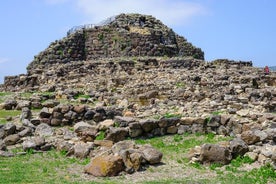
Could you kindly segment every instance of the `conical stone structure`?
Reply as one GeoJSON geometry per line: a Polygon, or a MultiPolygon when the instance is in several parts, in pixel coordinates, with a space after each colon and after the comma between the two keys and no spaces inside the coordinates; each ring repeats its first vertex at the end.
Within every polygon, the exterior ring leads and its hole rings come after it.
{"type": "Polygon", "coordinates": [[[187,56],[191,56],[198,59],[204,59],[204,53],[200,48],[196,48],[183,37],[178,35],[170,28],[165,25],[159,20],[149,15],[133,14],[122,14],[110,18],[96,25],[88,25],[75,27],[68,31],[67,37],[55,42],[51,43],[49,47],[37,55],[27,68],[29,71],[38,67],[59,63],[66,63],[74,61],[91,60],[102,58],[127,57],[154,56],[180,57],[187,56]]]}

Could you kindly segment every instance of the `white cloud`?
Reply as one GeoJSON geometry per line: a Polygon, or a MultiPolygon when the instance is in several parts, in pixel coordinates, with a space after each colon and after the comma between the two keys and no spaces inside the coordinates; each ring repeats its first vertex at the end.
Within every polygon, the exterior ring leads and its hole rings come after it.
{"type": "Polygon", "coordinates": [[[202,4],[194,2],[182,0],[120,0],[76,0],[77,6],[80,12],[84,14],[86,17],[85,23],[97,23],[111,16],[116,15],[122,13],[138,13],[152,15],[160,20],[164,23],[170,26],[183,25],[187,24],[194,17],[206,14],[207,10],[202,4]]]}
{"type": "Polygon", "coordinates": [[[6,63],[12,60],[9,60],[11,59],[6,58],[0,58],[0,64],[6,63]]]}

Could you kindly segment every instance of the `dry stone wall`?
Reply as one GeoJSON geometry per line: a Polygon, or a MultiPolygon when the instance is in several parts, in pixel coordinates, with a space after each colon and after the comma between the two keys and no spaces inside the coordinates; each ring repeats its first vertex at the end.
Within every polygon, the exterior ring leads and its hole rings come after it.
{"type": "MultiPolygon", "coordinates": [[[[130,75],[135,75],[135,72],[140,71],[151,69],[166,68],[192,68],[200,66],[203,62],[202,60],[198,60],[191,58],[169,58],[165,59],[153,57],[149,58],[139,58],[139,57],[134,60],[134,58],[126,60],[120,58],[95,60],[87,61],[79,61],[62,64],[53,64],[46,66],[39,65],[36,69],[31,70],[26,74],[22,74],[18,76],[6,76],[4,81],[4,85],[2,85],[2,89],[6,91],[19,91],[17,90],[34,91],[41,90],[43,86],[53,84],[57,85],[60,84],[64,84],[68,81],[75,81],[84,77],[89,77],[89,75],[98,75],[97,78],[103,75],[107,74],[111,74],[121,72],[126,72],[130,75]]],[[[55,88],[49,91],[55,91],[55,88]]]]}
{"type": "Polygon", "coordinates": [[[158,20],[151,16],[136,14],[121,14],[116,16],[114,20],[104,25],[85,28],[85,27],[70,34],[66,37],[58,41],[52,42],[48,48],[37,55],[27,68],[28,72],[32,73],[32,70],[39,67],[39,65],[46,67],[45,66],[57,63],[66,63],[74,61],[93,60],[93,59],[132,56],[166,56],[170,57],[177,56],[191,56],[198,59],[204,59],[204,54],[200,48],[196,48],[183,37],[179,36],[171,29],[164,25],[158,20]]]}
{"type": "Polygon", "coordinates": [[[32,62],[27,68],[28,72],[33,72],[31,71],[39,66],[37,65],[49,65],[57,63],[67,63],[71,61],[85,60],[86,59],[85,48],[85,35],[81,32],[77,32],[73,34],[58,41],[51,43],[49,47],[45,50],[41,52],[36,56],[35,56],[33,61],[32,62]]]}

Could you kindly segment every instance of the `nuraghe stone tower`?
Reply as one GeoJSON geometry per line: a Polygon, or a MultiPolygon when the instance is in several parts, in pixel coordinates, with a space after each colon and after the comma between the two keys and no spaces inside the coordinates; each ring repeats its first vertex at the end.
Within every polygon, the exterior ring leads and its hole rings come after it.
{"type": "Polygon", "coordinates": [[[178,35],[170,28],[165,25],[159,20],[149,15],[133,14],[121,14],[110,18],[98,24],[94,24],[75,27],[68,31],[67,36],[59,40],[52,42],[46,49],[35,56],[33,61],[27,66],[27,74],[22,74],[18,76],[9,76],[5,77],[4,85],[0,86],[0,90],[14,91],[27,90],[40,90],[41,86],[51,84],[57,86],[66,82],[71,78],[81,80],[80,78],[92,72],[100,74],[111,69],[111,65],[120,70],[126,67],[134,67],[135,63],[132,58],[143,61],[137,62],[141,64],[154,63],[155,67],[174,65],[177,67],[184,65],[193,65],[192,60],[196,59],[200,62],[204,60],[204,54],[202,50],[194,46],[183,37],[178,35]],[[160,57],[162,61],[167,60],[165,63],[157,62],[156,57],[160,57]],[[177,57],[182,61],[177,61],[171,58],[177,57]],[[184,62],[182,58],[191,58],[184,62]],[[114,60],[116,64],[111,64],[114,60]]]}
{"type": "Polygon", "coordinates": [[[178,35],[170,28],[166,26],[160,21],[151,16],[138,14],[122,14],[110,18],[97,25],[92,25],[76,27],[69,31],[67,37],[55,42],[51,43],[47,49],[38,54],[28,66],[28,70],[34,68],[38,65],[44,65],[56,63],[65,63],[73,61],[86,60],[91,60],[101,58],[107,58],[135,56],[166,56],[170,57],[177,56],[191,56],[198,59],[204,59],[204,54],[200,48],[196,48],[183,37],[178,35]]]}

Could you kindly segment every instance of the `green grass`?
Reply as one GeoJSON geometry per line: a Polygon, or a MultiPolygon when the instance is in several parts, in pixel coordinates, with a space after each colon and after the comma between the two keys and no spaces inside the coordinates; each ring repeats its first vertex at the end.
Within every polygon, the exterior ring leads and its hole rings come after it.
{"type": "Polygon", "coordinates": [[[5,100],[12,97],[14,93],[8,92],[0,92],[0,103],[4,102],[5,100]]]}
{"type": "Polygon", "coordinates": [[[222,184],[252,184],[254,183],[259,184],[276,183],[276,173],[274,169],[270,165],[267,165],[263,166],[259,167],[261,168],[256,168],[249,171],[245,171],[237,170],[225,172],[220,174],[216,179],[216,180],[221,181],[222,184]]]}
{"type": "Polygon", "coordinates": [[[21,111],[19,110],[0,110],[0,124],[4,124],[7,123],[6,118],[10,116],[13,117],[17,116],[21,114],[21,111]]]}
{"type": "Polygon", "coordinates": [[[180,118],[183,116],[180,114],[167,113],[162,116],[165,118],[180,118]]]}
{"type": "MultiPolygon", "coordinates": [[[[226,184],[230,183],[241,184],[257,183],[264,184],[268,182],[275,183],[276,179],[275,172],[271,166],[264,166],[260,168],[249,171],[245,171],[240,169],[243,165],[253,163],[248,157],[238,157],[229,164],[229,167],[236,169],[234,170],[229,170],[224,166],[216,165],[206,166],[198,163],[190,164],[186,156],[185,156],[189,149],[204,143],[216,143],[222,141],[229,140],[231,137],[222,137],[211,134],[204,135],[202,134],[185,134],[183,135],[174,135],[159,137],[148,139],[139,139],[135,140],[136,143],[147,144],[151,144],[164,153],[163,162],[168,170],[162,170],[162,166],[150,166],[145,172],[145,176],[162,172],[161,177],[152,177],[144,179],[138,183],[144,184],[167,183],[200,183],[204,184],[215,183],[221,183],[226,184]],[[175,177],[173,171],[170,170],[174,168],[180,168],[181,177],[175,177]],[[192,172],[196,175],[185,175],[192,172]],[[169,162],[173,162],[172,166],[169,162]],[[210,173],[212,177],[208,177],[210,173]]],[[[83,169],[86,164],[88,164],[90,159],[81,160],[74,157],[66,157],[66,152],[52,150],[45,153],[37,153],[35,155],[31,149],[27,154],[10,158],[6,158],[0,157],[0,183],[5,183],[9,184],[16,183],[50,183],[54,184],[63,183],[67,184],[76,183],[105,183],[114,184],[118,183],[122,184],[131,181],[131,177],[136,177],[132,175],[126,176],[124,175],[116,177],[99,178],[88,176],[83,177],[83,169]]],[[[23,150],[19,148],[14,150],[14,154],[23,150]]],[[[138,177],[144,176],[139,174],[138,177]]]]}
{"type": "Polygon", "coordinates": [[[54,183],[52,184],[59,183],[77,183],[80,178],[76,175],[68,173],[68,170],[76,164],[82,166],[88,163],[88,159],[81,160],[74,158],[67,158],[62,154],[53,150],[46,153],[40,154],[31,154],[31,152],[25,155],[8,158],[4,158],[0,157],[0,183],[7,183],[5,184],[14,183],[54,183]]]}
{"type": "Polygon", "coordinates": [[[233,138],[229,137],[225,137],[215,136],[216,135],[210,133],[208,134],[191,134],[187,133],[182,135],[175,134],[177,135],[170,136],[156,137],[148,139],[137,139],[134,141],[138,144],[150,144],[165,154],[167,153],[167,154],[171,155],[170,152],[180,153],[187,153],[190,149],[203,144],[206,143],[217,143],[223,141],[231,140],[233,138]]]}
{"type": "Polygon", "coordinates": [[[74,99],[85,98],[85,99],[89,99],[91,97],[88,95],[82,94],[78,94],[74,96],[74,99]]]}
{"type": "Polygon", "coordinates": [[[8,92],[0,92],[0,97],[7,96],[11,95],[12,94],[14,93],[8,92]]]}

